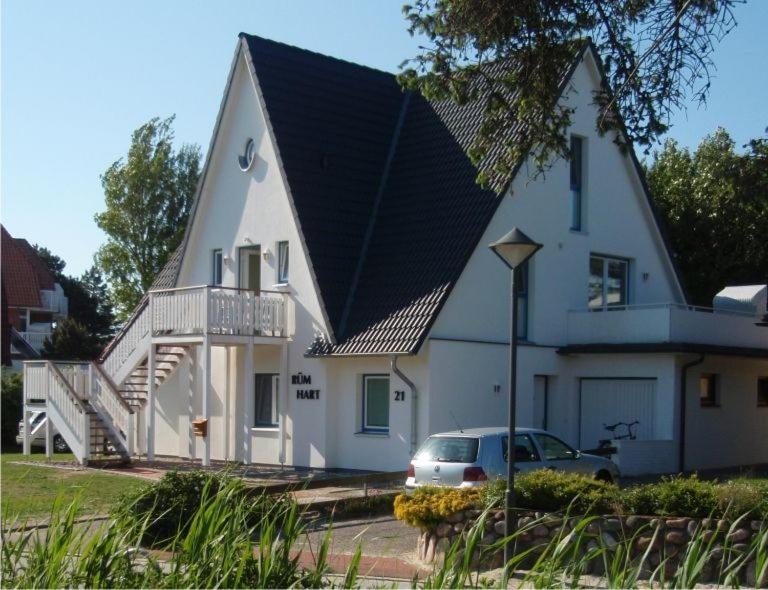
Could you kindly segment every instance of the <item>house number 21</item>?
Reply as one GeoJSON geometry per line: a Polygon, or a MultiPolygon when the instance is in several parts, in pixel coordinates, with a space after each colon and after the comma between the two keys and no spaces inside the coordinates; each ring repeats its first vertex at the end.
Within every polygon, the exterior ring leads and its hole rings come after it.
{"type": "Polygon", "coordinates": [[[404,401],[405,399],[405,391],[400,390],[396,390],[394,393],[395,393],[395,401],[404,401]]]}

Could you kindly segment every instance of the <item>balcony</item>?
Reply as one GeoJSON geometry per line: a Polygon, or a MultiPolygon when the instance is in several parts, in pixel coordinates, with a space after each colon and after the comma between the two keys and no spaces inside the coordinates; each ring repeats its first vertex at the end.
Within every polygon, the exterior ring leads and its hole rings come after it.
{"type": "Polygon", "coordinates": [[[40,290],[40,296],[41,304],[43,310],[51,312],[57,315],[64,316],[68,315],[68,299],[64,294],[62,289],[56,284],[56,290],[40,290]]]}
{"type": "Polygon", "coordinates": [[[758,316],[746,313],[720,310],[669,303],[665,304],[645,304],[569,311],[567,322],[567,344],[659,343],[663,342],[700,344],[754,348],[768,348],[768,329],[755,326],[758,316]]]}
{"type": "Polygon", "coordinates": [[[232,336],[261,336],[286,338],[293,335],[293,300],[287,292],[256,291],[216,286],[195,286],[149,292],[150,323],[153,336],[167,336],[205,334],[232,336]]]}
{"type": "Polygon", "coordinates": [[[46,339],[50,339],[53,333],[49,332],[26,331],[24,332],[19,332],[19,336],[39,353],[43,351],[43,344],[46,339]]]}

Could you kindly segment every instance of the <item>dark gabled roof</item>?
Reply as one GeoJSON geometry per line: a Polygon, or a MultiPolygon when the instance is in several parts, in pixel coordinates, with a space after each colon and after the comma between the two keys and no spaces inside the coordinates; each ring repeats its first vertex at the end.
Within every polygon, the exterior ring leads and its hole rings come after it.
{"type": "Polygon", "coordinates": [[[648,354],[657,353],[688,353],[759,358],[768,358],[768,348],[741,347],[682,342],[651,342],[647,343],[600,343],[563,346],[557,350],[558,354],[566,355],[577,354],[631,354],[644,353],[648,354]]]}
{"type": "MultiPolygon", "coordinates": [[[[481,100],[461,107],[451,102],[429,102],[418,94],[403,94],[394,75],[243,33],[240,46],[256,79],[270,134],[274,140],[292,208],[331,332],[330,340],[318,339],[306,354],[315,355],[416,354],[488,224],[502,197],[475,184],[478,169],[489,174],[493,188],[503,195],[505,191],[491,171],[500,152],[491,152],[476,169],[465,154],[480,125],[484,104],[481,100]]],[[[154,288],[175,286],[189,230],[184,242],[155,281],[154,288]]],[[[563,89],[590,44],[586,42],[561,80],[563,89]]],[[[490,68],[509,67],[498,63],[490,68]]]]}
{"type": "Polygon", "coordinates": [[[184,244],[182,244],[171,254],[166,264],[160,272],[155,278],[149,290],[166,289],[175,288],[182,259],[184,248],[184,244]]]}

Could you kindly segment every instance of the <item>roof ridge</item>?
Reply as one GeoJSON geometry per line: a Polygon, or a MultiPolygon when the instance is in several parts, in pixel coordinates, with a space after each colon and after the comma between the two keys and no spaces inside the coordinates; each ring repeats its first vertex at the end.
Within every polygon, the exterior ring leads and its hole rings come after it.
{"type": "Polygon", "coordinates": [[[404,95],[397,121],[395,126],[376,195],[355,271],[339,324],[337,338],[339,343],[345,335],[348,318],[351,310],[360,277],[368,251],[379,209],[396,151],[401,131],[403,127],[412,92],[406,91],[404,95]]]}
{"type": "Polygon", "coordinates": [[[371,71],[378,74],[382,74],[396,79],[396,74],[391,72],[345,59],[300,47],[287,43],[248,33],[240,32],[238,35],[239,38],[250,38],[291,49],[301,53],[308,54],[327,59],[347,65],[371,71]]]}

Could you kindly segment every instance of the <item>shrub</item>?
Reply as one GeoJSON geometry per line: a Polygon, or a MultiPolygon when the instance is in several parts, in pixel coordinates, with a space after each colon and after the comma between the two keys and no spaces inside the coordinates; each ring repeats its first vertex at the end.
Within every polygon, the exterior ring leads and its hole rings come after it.
{"type": "MultiPolygon", "coordinates": [[[[171,539],[185,536],[193,516],[207,499],[216,496],[226,487],[230,492],[225,497],[240,500],[246,493],[246,488],[241,480],[222,475],[199,471],[182,472],[172,471],[165,474],[160,480],[146,485],[133,492],[123,496],[117,503],[116,514],[144,525],[142,543],[149,546],[163,546],[168,544],[171,539]]],[[[264,511],[274,504],[275,500],[266,495],[255,496],[250,506],[251,512],[248,524],[258,521],[264,511]]]]}
{"type": "Polygon", "coordinates": [[[17,372],[13,372],[4,368],[2,370],[2,381],[0,385],[0,391],[1,401],[0,413],[2,420],[0,427],[3,446],[16,444],[15,438],[18,432],[18,424],[22,417],[23,402],[22,401],[22,375],[17,372]]]}
{"type": "Polygon", "coordinates": [[[715,490],[718,507],[718,516],[727,513],[732,516],[748,515],[753,518],[768,520],[768,480],[737,479],[716,485],[715,490]]]}
{"type": "Polygon", "coordinates": [[[667,516],[671,515],[695,517],[705,517],[718,514],[720,506],[715,482],[700,481],[697,476],[687,477],[678,476],[668,477],[662,477],[659,482],[634,486],[626,489],[622,495],[622,504],[625,511],[634,514],[667,516]]]}
{"type": "Polygon", "coordinates": [[[415,490],[411,495],[401,494],[395,498],[394,507],[395,517],[413,526],[425,529],[432,528],[445,518],[450,515],[463,510],[481,507],[482,494],[480,489],[474,488],[463,489],[430,487],[422,487],[415,490]]]}
{"type": "Polygon", "coordinates": [[[619,490],[614,484],[596,480],[586,475],[548,470],[539,470],[519,475],[515,480],[516,504],[522,508],[552,512],[563,511],[570,508],[571,513],[582,515],[613,512],[617,503],[619,490]]]}

